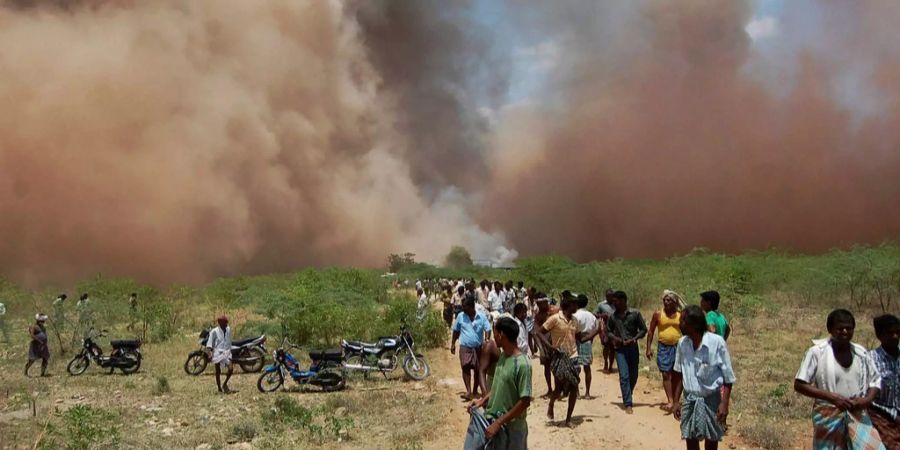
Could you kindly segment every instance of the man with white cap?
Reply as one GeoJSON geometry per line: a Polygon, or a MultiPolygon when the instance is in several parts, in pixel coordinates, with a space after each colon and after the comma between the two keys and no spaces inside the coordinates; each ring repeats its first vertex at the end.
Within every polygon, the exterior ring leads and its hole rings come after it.
{"type": "Polygon", "coordinates": [[[211,354],[211,360],[215,366],[215,374],[218,391],[227,394],[234,392],[227,385],[233,372],[231,361],[232,333],[228,323],[228,317],[222,314],[217,320],[218,326],[211,330],[207,343],[207,347],[211,354]],[[220,380],[222,365],[227,369],[226,377],[223,384],[220,380]]]}
{"type": "Polygon", "coordinates": [[[28,372],[31,366],[37,359],[41,359],[41,377],[48,377],[47,368],[50,356],[48,342],[48,337],[45,326],[45,323],[48,317],[45,314],[39,313],[35,315],[36,323],[29,328],[29,332],[31,336],[31,340],[29,348],[28,361],[25,367],[25,376],[29,376],[28,372]]]}

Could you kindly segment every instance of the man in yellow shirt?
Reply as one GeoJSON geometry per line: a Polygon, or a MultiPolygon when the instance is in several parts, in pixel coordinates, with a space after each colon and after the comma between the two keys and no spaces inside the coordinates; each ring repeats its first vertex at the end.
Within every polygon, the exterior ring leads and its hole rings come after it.
{"type": "Polygon", "coordinates": [[[565,425],[571,427],[571,417],[577,400],[578,388],[580,382],[576,340],[577,324],[573,316],[578,307],[574,298],[567,291],[563,293],[559,312],[551,316],[543,323],[541,332],[537,334],[538,338],[546,347],[554,349],[551,359],[551,367],[555,380],[555,388],[550,396],[547,415],[550,420],[554,420],[554,402],[562,396],[568,395],[568,406],[565,425]]]}

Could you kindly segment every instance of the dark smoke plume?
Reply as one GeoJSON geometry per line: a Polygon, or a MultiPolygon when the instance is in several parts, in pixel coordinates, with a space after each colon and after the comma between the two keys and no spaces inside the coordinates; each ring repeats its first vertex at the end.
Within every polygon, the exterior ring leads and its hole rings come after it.
{"type": "MultiPolygon", "coordinates": [[[[840,13],[842,29],[831,35],[817,29],[817,38],[826,40],[821,51],[812,49],[791,56],[797,73],[783,97],[747,73],[753,50],[745,27],[753,15],[750,3],[709,1],[664,2],[569,2],[522,12],[524,20],[558,43],[558,65],[548,79],[546,102],[507,108],[494,141],[493,172],[482,219],[506,232],[514,246],[525,254],[562,253],[582,260],[618,256],[666,256],[703,246],[727,252],[776,246],[813,252],[856,242],[874,242],[900,236],[900,118],[900,55],[885,36],[897,37],[892,24],[900,9],[891,2],[815,3],[833,20],[840,13]],[[860,120],[835,100],[833,87],[840,70],[858,62],[860,54],[872,68],[871,82],[883,102],[883,110],[860,120]]],[[[800,11],[786,11],[784,29],[806,25],[800,11]]]]}

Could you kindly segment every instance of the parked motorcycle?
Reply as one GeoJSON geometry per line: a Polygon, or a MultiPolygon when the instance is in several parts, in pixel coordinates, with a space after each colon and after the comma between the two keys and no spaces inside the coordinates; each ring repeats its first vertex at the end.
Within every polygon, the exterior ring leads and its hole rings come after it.
{"type": "MultiPolygon", "coordinates": [[[[254,337],[232,342],[232,357],[231,361],[239,365],[244,372],[258,372],[265,366],[265,358],[267,351],[265,347],[266,336],[264,335],[254,337]]],[[[184,364],[184,370],[187,374],[196,376],[202,374],[210,362],[210,356],[206,349],[206,345],[210,334],[210,328],[202,330],[199,336],[199,344],[202,349],[193,351],[189,354],[184,364]]]]}
{"type": "Polygon", "coordinates": [[[342,340],[341,345],[343,352],[344,360],[343,367],[348,370],[363,372],[366,378],[370,372],[381,372],[387,379],[387,374],[395,371],[402,356],[402,367],[405,373],[409,378],[419,381],[425,379],[430,373],[430,368],[423,355],[415,351],[413,339],[404,322],[402,323],[399,336],[382,337],[375,343],[369,343],[358,341],[350,341],[342,340]]]}
{"type": "Polygon", "coordinates": [[[274,392],[284,384],[285,379],[288,375],[300,386],[313,385],[320,387],[323,391],[328,392],[339,390],[344,388],[346,384],[341,368],[342,355],[339,350],[310,351],[309,356],[312,361],[308,370],[303,371],[298,360],[287,349],[292,348],[300,349],[291,344],[285,338],[281,347],[273,351],[273,364],[266,367],[256,383],[260,392],[274,392]]]}
{"type": "Polygon", "coordinates": [[[67,372],[71,375],[75,376],[83,374],[87,369],[92,361],[101,367],[108,368],[111,375],[117,367],[124,374],[128,375],[137,372],[141,366],[142,356],[139,349],[143,343],[139,340],[111,340],[110,343],[113,349],[111,355],[105,356],[100,346],[95,343],[94,339],[106,336],[107,330],[102,330],[97,334],[92,326],[83,340],[83,346],[81,351],[68,363],[67,372]]]}

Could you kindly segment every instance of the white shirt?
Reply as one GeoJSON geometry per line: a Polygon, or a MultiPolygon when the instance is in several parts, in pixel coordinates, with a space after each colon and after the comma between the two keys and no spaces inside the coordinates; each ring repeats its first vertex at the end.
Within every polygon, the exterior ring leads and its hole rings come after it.
{"type": "Polygon", "coordinates": [[[573,314],[573,317],[577,325],[577,332],[586,335],[592,334],[598,329],[598,320],[593,314],[585,309],[580,309],[573,314]]]}
{"type": "Polygon", "coordinates": [[[416,281],[415,285],[417,290],[420,289],[422,289],[422,282],[420,281],[416,281]]]}
{"type": "Polygon", "coordinates": [[[831,337],[813,341],[814,345],[808,350],[795,378],[815,386],[821,389],[841,395],[848,398],[857,398],[865,396],[869,388],[880,388],[881,382],[881,376],[873,361],[863,346],[851,342],[853,356],[852,365],[848,369],[840,365],[835,358],[831,345],[831,337]]]}
{"type": "Polygon", "coordinates": [[[207,347],[215,351],[226,351],[230,353],[232,345],[232,334],[230,326],[226,326],[224,332],[220,326],[215,326],[210,332],[207,342],[207,347]]]}
{"type": "Polygon", "coordinates": [[[492,290],[488,296],[488,303],[492,311],[499,312],[503,311],[503,305],[505,301],[505,295],[503,291],[497,292],[496,290],[492,290]]]}
{"type": "Polygon", "coordinates": [[[530,348],[528,341],[528,332],[526,327],[523,322],[514,317],[513,318],[519,326],[519,333],[517,339],[517,346],[522,354],[531,357],[531,353],[530,348]]]}
{"type": "Polygon", "coordinates": [[[677,342],[674,371],[681,373],[684,390],[687,394],[704,397],[718,392],[723,384],[735,384],[736,378],[732,366],[729,352],[723,338],[714,333],[704,332],[699,348],[695,350],[693,341],[688,336],[684,336],[677,342]]]}
{"type": "Polygon", "coordinates": [[[4,304],[2,303],[0,303],[0,316],[4,316],[6,313],[6,308],[4,304]]]}

